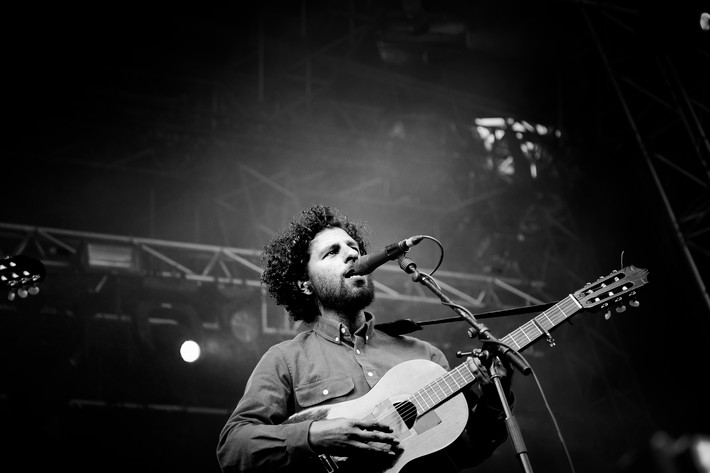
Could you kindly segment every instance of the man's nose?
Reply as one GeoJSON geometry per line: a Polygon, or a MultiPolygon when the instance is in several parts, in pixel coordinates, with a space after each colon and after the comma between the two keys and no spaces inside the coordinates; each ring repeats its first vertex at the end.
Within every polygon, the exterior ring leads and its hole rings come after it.
{"type": "Polygon", "coordinates": [[[346,251],[346,262],[348,262],[353,261],[358,259],[360,255],[359,251],[351,247],[347,247],[349,248],[346,251]]]}

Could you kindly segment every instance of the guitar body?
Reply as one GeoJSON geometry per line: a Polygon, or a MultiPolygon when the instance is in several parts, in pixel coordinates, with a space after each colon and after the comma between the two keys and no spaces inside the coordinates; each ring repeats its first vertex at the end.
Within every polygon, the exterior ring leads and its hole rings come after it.
{"type": "MultiPolygon", "coordinates": [[[[420,417],[409,419],[407,415],[401,416],[393,405],[406,402],[411,395],[426,385],[442,377],[447,371],[436,363],[428,360],[410,360],[397,365],[388,371],[372,390],[360,398],[327,406],[319,406],[302,411],[295,415],[300,420],[308,417],[311,412],[321,418],[323,409],[327,409],[326,419],[345,417],[352,418],[375,418],[391,427],[398,435],[402,452],[393,464],[382,471],[389,473],[397,473],[409,462],[415,459],[442,449],[452,443],[463,431],[468,419],[468,406],[463,394],[458,394],[420,417]]],[[[339,456],[333,459],[340,462],[347,461],[339,456]]]]}

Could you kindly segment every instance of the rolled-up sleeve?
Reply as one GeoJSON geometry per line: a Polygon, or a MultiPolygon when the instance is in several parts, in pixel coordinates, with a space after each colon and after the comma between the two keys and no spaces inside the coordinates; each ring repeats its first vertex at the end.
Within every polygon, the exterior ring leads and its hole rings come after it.
{"type": "Polygon", "coordinates": [[[277,471],[290,468],[315,456],[308,442],[308,436],[311,420],[294,423],[284,423],[288,418],[289,409],[294,404],[291,379],[287,362],[279,349],[273,347],[264,354],[255,368],[247,384],[244,395],[227,421],[220,434],[217,447],[217,458],[221,468],[225,473],[238,472],[277,471]]]}

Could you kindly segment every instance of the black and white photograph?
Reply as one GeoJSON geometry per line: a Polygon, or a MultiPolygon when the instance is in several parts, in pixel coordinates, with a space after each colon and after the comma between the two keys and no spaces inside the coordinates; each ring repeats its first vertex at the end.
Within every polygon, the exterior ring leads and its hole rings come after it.
{"type": "Polygon", "coordinates": [[[3,8],[3,202],[0,208],[0,471],[98,473],[509,473],[710,473],[710,0],[264,0],[207,4],[12,4],[3,8]]]}

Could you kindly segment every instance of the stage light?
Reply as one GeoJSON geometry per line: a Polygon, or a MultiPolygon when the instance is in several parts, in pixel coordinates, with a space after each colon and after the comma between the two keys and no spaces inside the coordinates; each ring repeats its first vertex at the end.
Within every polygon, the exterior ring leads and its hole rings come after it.
{"type": "Polygon", "coordinates": [[[109,270],[132,273],[136,273],[140,271],[139,253],[135,247],[127,245],[119,245],[96,243],[92,243],[85,244],[82,256],[84,264],[88,269],[109,270]]]}
{"type": "Polygon", "coordinates": [[[162,314],[161,316],[151,317],[149,321],[151,326],[150,330],[152,339],[156,349],[155,354],[163,358],[190,363],[194,363],[201,357],[202,349],[197,337],[194,337],[191,330],[182,323],[174,319],[164,318],[166,314],[162,314]]]}
{"type": "Polygon", "coordinates": [[[201,355],[201,347],[196,341],[192,340],[186,340],[181,344],[180,349],[180,354],[183,361],[190,363],[197,361],[201,355]]]}
{"type": "Polygon", "coordinates": [[[202,325],[197,314],[192,306],[185,304],[165,302],[159,303],[149,300],[139,301],[135,317],[135,321],[141,341],[150,353],[161,358],[181,362],[193,363],[200,359],[204,351],[202,344],[204,340],[202,325]]]}

